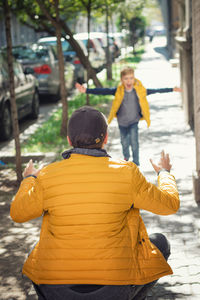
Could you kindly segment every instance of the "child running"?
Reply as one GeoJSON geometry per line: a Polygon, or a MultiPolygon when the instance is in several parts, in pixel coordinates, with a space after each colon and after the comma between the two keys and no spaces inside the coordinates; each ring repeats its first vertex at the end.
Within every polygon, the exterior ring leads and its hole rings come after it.
{"type": "Polygon", "coordinates": [[[128,161],[130,157],[130,146],[132,150],[133,162],[137,165],[139,165],[139,147],[138,128],[138,124],[140,120],[145,120],[149,128],[150,124],[150,116],[149,105],[146,96],[151,94],[158,93],[164,93],[176,91],[182,91],[177,87],[171,88],[151,89],[147,89],[142,85],[141,81],[135,78],[134,73],[134,69],[130,67],[125,67],[127,68],[122,69],[120,74],[121,79],[121,83],[118,87],[112,88],[96,88],[92,89],[86,88],[78,83],[76,83],[76,88],[82,93],[92,94],[99,95],[114,95],[115,97],[113,101],[111,109],[108,118],[108,124],[110,124],[114,117],[117,117],[121,140],[123,155],[125,160],[128,161]]]}

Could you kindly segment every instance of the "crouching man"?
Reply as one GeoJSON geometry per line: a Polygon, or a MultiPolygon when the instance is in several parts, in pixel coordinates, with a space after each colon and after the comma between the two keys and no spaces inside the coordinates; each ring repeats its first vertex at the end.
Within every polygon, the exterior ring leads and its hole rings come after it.
{"type": "Polygon", "coordinates": [[[62,154],[63,160],[50,164],[39,171],[34,168],[31,160],[24,171],[24,179],[11,205],[10,213],[13,220],[20,223],[42,216],[43,220],[41,230],[40,239],[23,266],[23,272],[33,283],[39,299],[57,300],[66,299],[79,300],[83,299],[94,300],[114,300],[145,299],[148,291],[160,277],[173,273],[167,261],[170,252],[170,246],[164,235],[160,234],[148,235],[140,213],[140,209],[146,210],[159,215],[168,215],[176,213],[179,207],[179,197],[174,177],[170,173],[171,167],[169,157],[163,150],[158,166],[152,160],[152,165],[158,176],[158,187],[147,181],[138,168],[133,162],[112,159],[103,148],[107,141],[107,123],[104,115],[94,108],[85,106],[75,111],[70,118],[68,126],[68,140],[72,147],[62,154]]]}

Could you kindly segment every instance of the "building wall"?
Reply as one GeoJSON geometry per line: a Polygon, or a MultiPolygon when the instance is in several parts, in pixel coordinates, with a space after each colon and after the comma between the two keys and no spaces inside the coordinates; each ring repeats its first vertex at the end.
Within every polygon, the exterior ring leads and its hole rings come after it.
{"type": "Polygon", "coordinates": [[[182,103],[185,115],[186,122],[187,122],[193,130],[194,126],[194,115],[193,92],[193,72],[192,49],[192,17],[191,19],[192,11],[192,4],[191,0],[177,0],[173,2],[172,11],[175,7],[175,2],[178,6],[179,27],[174,38],[176,42],[177,48],[179,51],[179,59],[180,73],[182,93],[182,103]]]}
{"type": "Polygon", "coordinates": [[[168,4],[168,12],[170,16],[166,16],[170,25],[168,27],[169,33],[168,46],[174,48],[173,42],[170,42],[170,37],[176,41],[176,46],[179,51],[179,60],[182,94],[182,104],[185,115],[186,121],[194,131],[196,146],[196,168],[193,174],[193,178],[194,196],[196,201],[200,206],[200,0],[166,0],[164,5],[168,4]],[[174,30],[174,29],[178,24],[178,29],[174,30]],[[175,36],[173,38],[173,32],[175,32],[175,36]]]}
{"type": "MultiPolygon", "coordinates": [[[[33,29],[18,22],[18,21],[15,15],[11,14],[11,30],[12,42],[13,46],[22,44],[27,43],[33,43],[37,41],[43,34],[44,33],[36,33],[33,29]]],[[[0,10],[0,26],[1,30],[0,39],[0,47],[5,47],[6,45],[5,25],[5,23],[2,10],[1,12],[0,10]]]]}
{"type": "Polygon", "coordinates": [[[196,143],[196,168],[199,174],[200,172],[200,1],[198,0],[193,0],[192,3],[192,25],[193,31],[192,29],[193,41],[193,74],[194,80],[193,84],[194,98],[194,124],[196,143]]]}
{"type": "MultiPolygon", "coordinates": [[[[15,15],[11,14],[11,28],[12,42],[13,46],[22,44],[27,43],[32,43],[36,42],[39,38],[44,36],[48,36],[49,34],[45,32],[36,33],[33,29],[18,22],[18,21],[15,15]]],[[[72,31],[73,32],[77,33],[82,32],[87,32],[87,18],[84,16],[79,16],[75,22],[71,21],[68,24],[72,31]]],[[[5,25],[4,22],[3,13],[1,9],[0,12],[0,26],[1,30],[0,39],[0,47],[5,47],[6,45],[5,25]]],[[[96,24],[92,19],[91,22],[91,31],[105,31],[105,26],[98,24],[96,24]]],[[[111,32],[111,27],[110,30],[111,32]]]]}

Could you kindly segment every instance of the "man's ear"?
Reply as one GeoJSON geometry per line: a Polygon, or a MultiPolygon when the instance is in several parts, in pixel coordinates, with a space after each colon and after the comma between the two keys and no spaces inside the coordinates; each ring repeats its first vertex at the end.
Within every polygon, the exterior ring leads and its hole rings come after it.
{"type": "Polygon", "coordinates": [[[71,140],[70,139],[68,135],[67,138],[67,139],[70,146],[72,146],[71,140]]]}
{"type": "Polygon", "coordinates": [[[107,144],[108,140],[108,132],[107,132],[104,140],[104,144],[107,144]]]}

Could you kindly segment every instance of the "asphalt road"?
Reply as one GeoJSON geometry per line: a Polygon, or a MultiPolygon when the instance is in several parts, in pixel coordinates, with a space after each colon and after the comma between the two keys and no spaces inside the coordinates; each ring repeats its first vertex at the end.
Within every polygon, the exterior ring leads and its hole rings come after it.
{"type": "MultiPolygon", "coordinates": [[[[49,118],[54,111],[56,111],[61,104],[60,102],[54,103],[43,100],[41,103],[39,116],[37,120],[31,120],[28,116],[20,121],[19,123],[20,133],[20,141],[22,142],[28,138],[41,124],[49,118]]],[[[15,140],[11,139],[10,140],[2,142],[0,142],[0,157],[2,157],[8,155],[12,155],[14,152],[14,141],[15,140]]]]}

